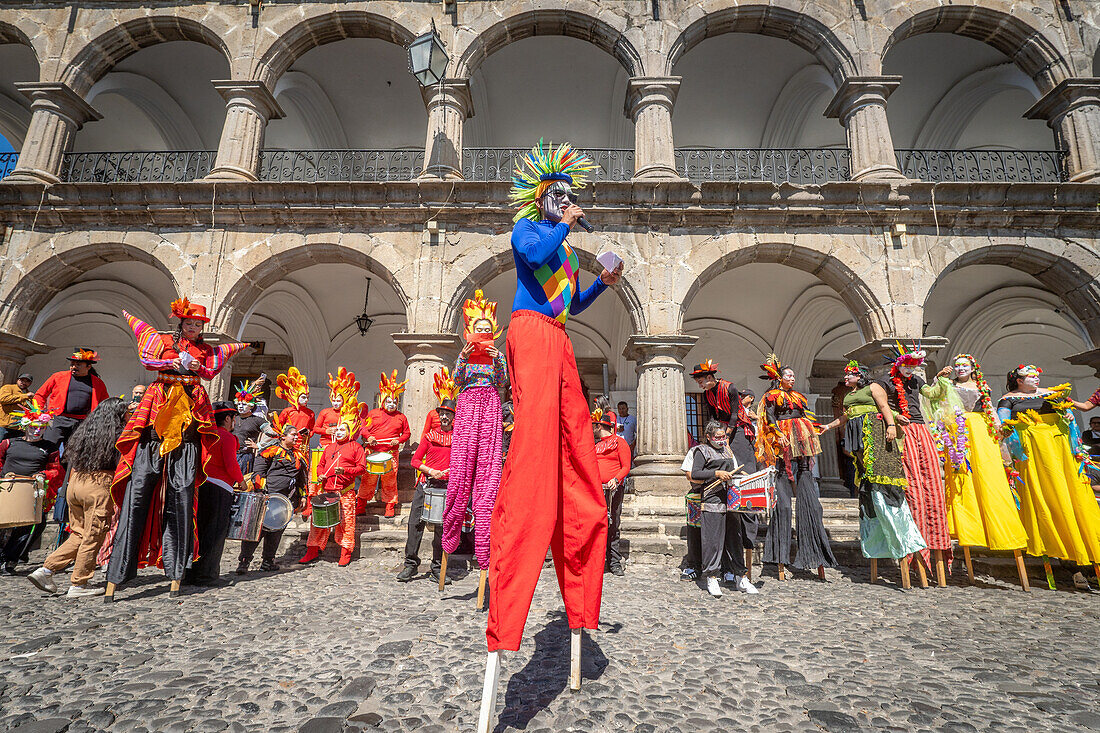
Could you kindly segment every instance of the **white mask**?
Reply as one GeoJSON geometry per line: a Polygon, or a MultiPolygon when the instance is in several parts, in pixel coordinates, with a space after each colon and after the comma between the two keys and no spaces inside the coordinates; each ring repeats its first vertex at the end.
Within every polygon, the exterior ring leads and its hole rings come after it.
{"type": "Polygon", "coordinates": [[[242,401],[238,401],[236,405],[238,412],[243,415],[249,415],[253,410],[252,404],[242,401]]]}
{"type": "Polygon", "coordinates": [[[384,402],[384,409],[389,412],[396,411],[397,407],[397,401],[390,398],[387,398],[384,402]]]}
{"type": "Polygon", "coordinates": [[[560,194],[564,194],[568,197],[574,197],[571,188],[565,181],[555,181],[548,188],[542,199],[544,209],[543,214],[546,219],[555,223],[560,222],[565,208],[570,204],[570,198],[563,198],[560,194]]]}
{"type": "Polygon", "coordinates": [[[304,406],[308,404],[309,397],[308,393],[301,395],[298,399],[298,404],[304,406]]]}
{"type": "Polygon", "coordinates": [[[331,400],[332,408],[338,410],[342,407],[343,402],[342,398],[336,397],[331,400]]]}
{"type": "Polygon", "coordinates": [[[348,429],[345,424],[341,423],[336,428],[333,436],[337,441],[342,442],[346,440],[348,436],[348,429]]]}
{"type": "Polygon", "coordinates": [[[44,430],[43,426],[33,425],[25,429],[24,439],[28,442],[38,442],[42,437],[44,430]]]}
{"type": "Polygon", "coordinates": [[[898,370],[902,377],[907,379],[913,375],[915,367],[904,365],[898,366],[898,370]]]}
{"type": "Polygon", "coordinates": [[[973,372],[973,365],[967,360],[957,360],[954,365],[954,369],[955,375],[958,379],[963,380],[967,379],[973,372]]]}
{"type": "Polygon", "coordinates": [[[1025,384],[1034,387],[1038,388],[1040,381],[1040,376],[1036,374],[1031,376],[1030,374],[1022,377],[1021,381],[1025,384]]]}

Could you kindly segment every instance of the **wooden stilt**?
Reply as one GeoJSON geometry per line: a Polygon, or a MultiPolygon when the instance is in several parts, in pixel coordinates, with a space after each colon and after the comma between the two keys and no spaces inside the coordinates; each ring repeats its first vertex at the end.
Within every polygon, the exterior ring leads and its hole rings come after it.
{"type": "Polygon", "coordinates": [[[974,578],[971,555],[969,546],[963,546],[964,559],[969,583],[974,584],[974,578]]]}
{"type": "Polygon", "coordinates": [[[479,585],[477,599],[477,610],[481,611],[484,609],[484,605],[487,574],[487,570],[481,570],[479,576],[479,585]]]}
{"type": "Polygon", "coordinates": [[[179,580],[172,580],[170,583],[170,592],[169,594],[170,598],[178,597],[180,593],[181,581],[179,580]]]}
{"type": "Polygon", "coordinates": [[[1043,560],[1044,568],[1049,589],[1052,590],[1056,590],[1056,585],[1051,565],[1049,559],[1045,554],[1042,558],[1043,560]]]}
{"type": "Polygon", "coordinates": [[[785,580],[785,571],[784,564],[780,563],[778,565],[778,578],[781,582],[785,580]]]}
{"type": "Polygon", "coordinates": [[[870,580],[871,584],[876,584],[878,577],[878,562],[877,558],[870,558],[871,568],[871,576],[870,580]]]}
{"type": "Polygon", "coordinates": [[[114,583],[108,582],[105,589],[104,602],[109,603],[113,602],[116,588],[116,584],[114,583]]]}
{"type": "Polygon", "coordinates": [[[444,551],[442,558],[441,568],[439,578],[439,591],[443,593],[447,574],[448,554],[444,551]]]}
{"type": "Polygon", "coordinates": [[[1022,588],[1026,592],[1030,592],[1030,587],[1025,565],[1021,550],[1017,549],[1013,551],[1022,588]]]}
{"type": "Polygon", "coordinates": [[[917,566],[919,579],[921,588],[928,588],[929,586],[928,578],[924,563],[920,555],[914,553],[913,558],[917,566]]]}
{"type": "Polygon", "coordinates": [[[908,555],[900,559],[901,579],[902,589],[911,589],[910,572],[910,559],[908,555]]]}
{"type": "Polygon", "coordinates": [[[937,580],[938,586],[942,588],[947,586],[946,580],[943,550],[935,550],[933,551],[935,559],[937,580]]]}
{"type": "Polygon", "coordinates": [[[569,686],[571,690],[576,691],[580,690],[581,684],[581,651],[582,629],[571,629],[570,660],[570,667],[569,686]]]}
{"type": "Polygon", "coordinates": [[[1100,564],[1096,563],[1093,563],[1094,572],[1097,578],[1098,582],[1100,582],[1100,564]]]}
{"type": "Polygon", "coordinates": [[[825,569],[823,565],[818,565],[818,576],[820,581],[826,581],[825,569]]]}
{"type": "Polygon", "coordinates": [[[752,578],[752,571],[753,551],[751,548],[744,551],[746,571],[745,577],[751,584],[752,578]]]}
{"type": "Polygon", "coordinates": [[[491,651],[487,656],[483,692],[477,728],[477,733],[489,733],[494,727],[496,697],[500,670],[500,651],[491,651]]]}

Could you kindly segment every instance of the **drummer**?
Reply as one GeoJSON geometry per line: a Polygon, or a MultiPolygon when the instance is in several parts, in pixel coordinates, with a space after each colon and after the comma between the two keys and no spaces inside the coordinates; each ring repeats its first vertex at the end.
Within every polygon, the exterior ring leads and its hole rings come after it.
{"type": "MultiPolygon", "coordinates": [[[[334,436],[341,421],[341,412],[347,398],[357,398],[360,386],[353,372],[349,372],[343,367],[339,367],[336,378],[330,373],[328,377],[331,407],[323,409],[318,415],[312,433],[318,437],[318,447],[310,452],[310,494],[320,493],[318,482],[318,465],[324,450],[334,440],[334,436]]],[[[303,507],[303,517],[310,517],[311,509],[308,500],[303,507]]]]}
{"type": "MultiPolygon", "coordinates": [[[[341,421],[333,435],[333,440],[323,451],[317,470],[321,483],[321,492],[339,495],[340,521],[335,527],[335,539],[341,550],[339,565],[346,566],[351,562],[356,540],[356,496],[354,482],[365,470],[365,453],[363,447],[353,439],[358,434],[360,410],[358,400],[353,395],[346,397],[341,414],[341,421]]],[[[307,542],[307,552],[298,562],[305,564],[315,561],[326,546],[330,535],[330,528],[312,526],[307,542]]],[[[322,495],[314,495],[315,500],[322,500],[322,495]]]]}
{"type": "MultiPolygon", "coordinates": [[[[411,466],[419,471],[419,478],[410,510],[404,567],[397,577],[397,581],[406,582],[413,580],[418,574],[420,561],[419,550],[427,519],[423,516],[427,486],[446,488],[449,475],[452,432],[455,412],[455,400],[447,399],[436,409],[440,422],[440,429],[430,429],[423,437],[411,460],[411,466]]],[[[434,531],[432,541],[431,580],[438,584],[443,554],[441,531],[434,531]]]]}
{"type": "MultiPolygon", "coordinates": [[[[407,381],[397,382],[397,371],[393,370],[392,376],[381,375],[379,385],[381,407],[369,411],[365,418],[360,436],[369,459],[371,455],[380,452],[389,453],[393,459],[397,459],[401,445],[410,439],[410,428],[406,416],[398,410],[398,402],[407,381]]],[[[397,461],[393,460],[392,468],[381,474],[368,474],[361,481],[356,510],[357,515],[365,513],[367,503],[375,499],[376,486],[380,485],[379,498],[386,503],[385,516],[394,518],[398,502],[397,461]]]]}
{"type": "Polygon", "coordinates": [[[191,585],[207,586],[224,584],[219,580],[221,560],[231,521],[234,490],[245,482],[237,460],[238,441],[232,432],[238,411],[233,403],[220,401],[213,403],[215,429],[219,438],[212,451],[208,451],[204,445],[202,459],[206,480],[199,486],[195,520],[199,557],[185,573],[185,582],[191,585]]]}
{"type": "MultiPolygon", "coordinates": [[[[255,470],[252,477],[257,486],[262,481],[262,488],[257,488],[269,494],[281,494],[295,504],[299,492],[303,490],[306,484],[308,464],[300,452],[302,434],[295,425],[283,422],[279,416],[273,416],[272,423],[280,437],[277,443],[261,450],[255,461],[255,470]]],[[[275,560],[284,529],[272,530],[264,528],[261,534],[263,547],[260,571],[276,571],[280,569],[275,560]]],[[[238,576],[247,573],[259,542],[242,541],[237,570],[238,576]]]]}
{"type": "Polygon", "coordinates": [[[27,478],[40,477],[48,483],[44,515],[39,523],[12,528],[8,539],[2,549],[2,575],[14,575],[17,562],[22,561],[32,543],[43,532],[46,522],[45,517],[50,508],[63,472],[59,460],[58,444],[45,440],[43,436],[51,421],[51,415],[42,409],[36,399],[17,416],[19,428],[25,432],[23,436],[0,441],[0,476],[7,477],[11,476],[27,478]]]}

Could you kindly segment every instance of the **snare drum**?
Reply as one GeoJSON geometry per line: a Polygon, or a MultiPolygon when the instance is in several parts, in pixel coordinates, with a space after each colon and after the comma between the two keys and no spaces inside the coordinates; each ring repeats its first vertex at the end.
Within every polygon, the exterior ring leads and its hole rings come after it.
{"type": "Polygon", "coordinates": [[[263,530],[274,532],[283,531],[289,524],[293,516],[293,506],[290,500],[281,494],[271,494],[267,496],[267,501],[262,521],[263,530]]]}
{"type": "Polygon", "coordinates": [[[310,502],[312,509],[311,517],[312,527],[326,529],[337,526],[340,522],[340,508],[339,495],[332,492],[327,492],[310,497],[310,502]]]}
{"type": "Polygon", "coordinates": [[[380,475],[386,474],[396,469],[396,461],[390,452],[376,452],[366,457],[366,470],[367,474],[380,475]]]}
{"type": "Polygon", "coordinates": [[[263,493],[253,492],[235,491],[231,522],[227,538],[231,540],[255,542],[259,541],[263,527],[262,521],[264,516],[267,498],[263,493]]]}
{"type": "Polygon", "coordinates": [[[0,479],[0,528],[5,528],[39,524],[42,520],[46,485],[44,480],[31,477],[20,477],[12,475],[0,479]]]}
{"type": "Polygon", "coordinates": [[[702,496],[698,493],[690,493],[685,496],[686,512],[686,524],[691,527],[701,527],[702,505],[702,496]]]}
{"type": "Polygon", "coordinates": [[[424,488],[424,507],[422,513],[422,521],[429,524],[442,525],[445,507],[446,491],[446,485],[438,486],[431,483],[425,483],[424,488]]]}

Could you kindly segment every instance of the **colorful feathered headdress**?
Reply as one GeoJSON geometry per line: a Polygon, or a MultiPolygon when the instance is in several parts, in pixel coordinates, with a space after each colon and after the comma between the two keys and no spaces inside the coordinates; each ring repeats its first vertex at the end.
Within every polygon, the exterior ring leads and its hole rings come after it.
{"type": "Polygon", "coordinates": [[[397,371],[396,368],[388,378],[384,373],[380,374],[379,388],[380,396],[380,401],[384,403],[387,398],[391,398],[397,400],[404,391],[407,379],[399,383],[397,381],[397,371]]]}
{"type": "Polygon", "coordinates": [[[866,376],[868,373],[868,369],[855,360],[850,360],[844,369],[844,375],[855,375],[866,376]]]}
{"type": "Polygon", "coordinates": [[[443,367],[434,377],[433,384],[433,390],[438,400],[441,404],[448,400],[456,400],[458,391],[456,384],[447,367],[443,367]]]}
{"type": "Polygon", "coordinates": [[[53,416],[49,413],[45,411],[43,406],[39,401],[37,396],[24,404],[22,408],[12,411],[11,416],[14,423],[24,430],[33,427],[39,427],[44,428],[49,426],[53,416]]]}
{"type": "MultiPolygon", "coordinates": [[[[357,396],[359,382],[354,382],[355,392],[341,392],[344,401],[340,409],[339,422],[347,427],[349,440],[354,440],[363,426],[363,411],[357,396]]],[[[366,425],[370,426],[371,418],[366,418],[366,425]]]]}
{"type": "Polygon", "coordinates": [[[591,420],[592,422],[614,430],[616,426],[616,419],[613,413],[606,413],[600,408],[596,408],[591,414],[591,420]]]}
{"type": "Polygon", "coordinates": [[[1042,374],[1042,370],[1040,367],[1033,365],[1029,365],[1019,364],[1015,370],[1018,375],[1022,376],[1026,374],[1035,375],[1042,374]]]}
{"type": "Polygon", "coordinates": [[[277,378],[275,391],[277,396],[294,406],[298,406],[301,395],[309,393],[309,386],[306,377],[298,371],[296,367],[291,366],[285,374],[280,374],[277,378]]]}
{"type": "Polygon", "coordinates": [[[702,376],[719,372],[718,363],[708,358],[708,359],[701,363],[695,365],[690,375],[691,377],[702,376]]]}
{"type": "Polygon", "coordinates": [[[170,308],[172,316],[181,320],[186,319],[194,319],[207,324],[210,320],[207,316],[205,307],[203,306],[190,303],[187,298],[181,298],[174,301],[170,304],[170,308]]]}
{"type": "Polygon", "coordinates": [[[540,216],[535,202],[543,196],[549,186],[555,181],[562,181],[577,189],[583,188],[587,183],[587,173],[599,168],[588,156],[572,148],[571,144],[563,143],[555,149],[552,143],[544,148],[544,142],[542,138],[517,164],[513,176],[509,196],[513,204],[519,208],[514,221],[526,218],[538,221],[540,216]]]}
{"type": "Polygon", "coordinates": [[[95,363],[99,361],[99,356],[96,351],[85,347],[79,347],[74,349],[73,353],[67,358],[71,361],[83,361],[91,363],[95,363]]]}
{"type": "Polygon", "coordinates": [[[342,365],[338,370],[336,377],[329,373],[328,378],[328,383],[330,390],[330,401],[335,401],[336,397],[341,397],[345,406],[353,397],[358,405],[357,396],[361,386],[355,377],[354,373],[347,371],[342,365]]]}
{"type": "Polygon", "coordinates": [[[482,290],[476,290],[472,299],[466,299],[463,308],[463,314],[465,326],[465,331],[468,335],[473,332],[474,324],[482,320],[488,321],[491,325],[491,332],[494,339],[500,336],[500,331],[496,319],[497,302],[491,301],[486,301],[482,290]]]}
{"type": "Polygon", "coordinates": [[[765,362],[760,366],[764,373],[760,378],[777,382],[781,380],[781,375],[784,368],[777,355],[773,353],[769,353],[766,358],[765,362]]]}
{"type": "Polygon", "coordinates": [[[900,341],[896,341],[891,354],[886,357],[887,362],[891,363],[895,368],[902,366],[917,367],[922,365],[927,357],[927,353],[921,346],[919,342],[913,342],[911,348],[905,347],[900,341]]]}
{"type": "Polygon", "coordinates": [[[252,404],[258,400],[262,392],[262,385],[245,380],[238,385],[234,394],[234,401],[252,404]]]}

